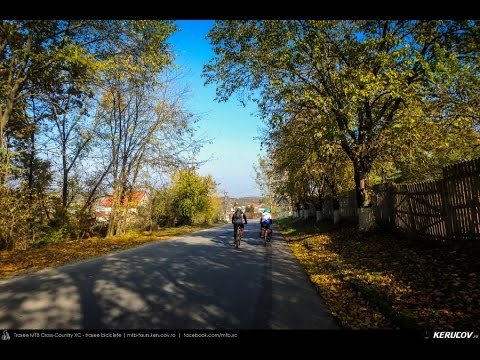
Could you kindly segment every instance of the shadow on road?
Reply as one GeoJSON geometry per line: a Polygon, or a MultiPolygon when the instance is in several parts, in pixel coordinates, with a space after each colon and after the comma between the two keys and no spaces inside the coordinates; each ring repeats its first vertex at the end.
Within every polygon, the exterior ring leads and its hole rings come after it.
{"type": "MultiPolygon", "coordinates": [[[[265,329],[271,326],[274,288],[298,281],[296,275],[286,270],[298,265],[292,257],[276,258],[277,276],[272,277],[272,255],[275,245],[265,247],[258,235],[256,224],[247,227],[240,249],[233,249],[233,230],[226,226],[204,230],[190,235],[146,245],[107,256],[0,282],[0,328],[55,329],[85,328],[90,329],[140,329],[144,328],[177,329],[265,329]]],[[[299,303],[298,289],[293,288],[275,300],[288,307],[299,303]]],[[[287,328],[292,326],[277,321],[277,327],[287,328]]]]}

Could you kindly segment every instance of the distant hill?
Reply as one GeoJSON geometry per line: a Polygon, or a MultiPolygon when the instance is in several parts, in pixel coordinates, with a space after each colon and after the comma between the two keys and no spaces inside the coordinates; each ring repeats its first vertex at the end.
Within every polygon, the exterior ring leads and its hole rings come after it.
{"type": "Polygon", "coordinates": [[[229,199],[232,204],[236,202],[239,204],[237,205],[248,205],[253,203],[258,204],[261,198],[262,197],[254,196],[248,196],[250,197],[231,198],[229,198],[229,199]]]}

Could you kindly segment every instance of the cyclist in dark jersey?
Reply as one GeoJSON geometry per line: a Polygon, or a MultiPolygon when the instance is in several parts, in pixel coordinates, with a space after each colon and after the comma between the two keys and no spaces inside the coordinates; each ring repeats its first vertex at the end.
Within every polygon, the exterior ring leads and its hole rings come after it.
{"type": "Polygon", "coordinates": [[[236,240],[235,236],[237,228],[237,227],[241,227],[243,233],[244,228],[244,224],[247,224],[247,220],[246,216],[241,209],[242,208],[237,208],[235,212],[232,216],[232,223],[234,226],[234,240],[236,240]]]}

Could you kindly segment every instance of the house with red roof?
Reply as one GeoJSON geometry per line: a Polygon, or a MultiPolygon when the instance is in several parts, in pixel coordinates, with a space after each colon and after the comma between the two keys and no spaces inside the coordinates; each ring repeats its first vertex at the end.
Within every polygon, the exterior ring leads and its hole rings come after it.
{"type": "MultiPolygon", "coordinates": [[[[137,213],[137,208],[147,203],[148,201],[148,195],[146,191],[140,190],[134,190],[127,193],[122,200],[122,206],[129,207],[129,212],[133,213],[137,213]]],[[[100,222],[108,222],[109,217],[112,210],[113,195],[109,195],[104,197],[96,207],[96,220],[100,222]]]]}

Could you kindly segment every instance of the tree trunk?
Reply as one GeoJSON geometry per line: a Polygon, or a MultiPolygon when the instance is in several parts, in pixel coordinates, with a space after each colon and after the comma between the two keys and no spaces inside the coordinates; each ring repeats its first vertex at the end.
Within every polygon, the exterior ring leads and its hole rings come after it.
{"type": "Polygon", "coordinates": [[[118,183],[114,185],[114,190],[112,196],[111,212],[109,218],[109,224],[107,232],[107,237],[116,235],[118,225],[119,217],[119,213],[121,204],[122,194],[121,187],[118,183]]]}
{"type": "Polygon", "coordinates": [[[360,232],[371,231],[375,226],[375,220],[373,210],[370,206],[371,200],[369,192],[368,179],[369,174],[370,170],[370,165],[363,161],[354,162],[354,176],[356,188],[356,193],[358,217],[358,229],[360,232]]]}
{"type": "MultiPolygon", "coordinates": [[[[5,101],[5,105],[0,107],[0,165],[3,161],[5,164],[5,172],[0,171],[0,184],[5,184],[9,170],[8,168],[9,164],[8,153],[8,146],[7,142],[4,137],[7,126],[10,120],[18,93],[21,86],[25,80],[25,77],[22,77],[15,80],[13,84],[9,81],[5,87],[12,86],[6,95],[5,101]]],[[[19,62],[18,66],[20,67],[23,65],[19,62]]],[[[30,44],[31,43],[27,43],[28,49],[30,44]]],[[[10,73],[13,69],[9,69],[10,73]]]]}
{"type": "Polygon", "coordinates": [[[112,206],[110,214],[109,213],[108,227],[106,236],[109,237],[114,236],[115,234],[118,220],[117,219],[117,206],[114,206],[113,201],[112,199],[112,206]]]}
{"type": "Polygon", "coordinates": [[[338,199],[337,193],[336,193],[332,195],[332,209],[335,210],[339,210],[340,208],[340,203],[338,199]]]}
{"type": "Polygon", "coordinates": [[[0,107],[0,185],[5,185],[8,174],[9,169],[8,158],[8,153],[7,155],[8,150],[7,143],[4,137],[5,133],[6,127],[10,113],[9,113],[7,107],[5,110],[0,107]]]}
{"type": "Polygon", "coordinates": [[[369,166],[364,162],[354,162],[354,175],[357,205],[358,208],[366,208],[370,206],[370,196],[368,186],[368,179],[370,170],[370,166],[369,166]]]}
{"type": "Polygon", "coordinates": [[[309,213],[310,205],[308,203],[304,203],[303,206],[303,218],[306,219],[309,217],[309,213]]]}
{"type": "Polygon", "coordinates": [[[128,209],[128,205],[123,204],[123,200],[122,202],[122,206],[119,212],[118,221],[116,230],[115,235],[121,235],[125,233],[126,231],[127,225],[128,209]]]}
{"type": "Polygon", "coordinates": [[[86,200],[80,211],[80,214],[84,214],[93,204],[95,200],[95,196],[97,192],[98,187],[99,187],[110,170],[112,165],[112,161],[110,163],[106,170],[102,173],[100,177],[95,183],[89,192],[86,200]]]}
{"type": "Polygon", "coordinates": [[[324,199],[319,198],[315,204],[316,216],[316,221],[322,221],[323,219],[323,207],[324,199]]]}
{"type": "Polygon", "coordinates": [[[68,173],[67,166],[66,149],[64,148],[62,152],[63,153],[62,158],[63,171],[62,192],[62,206],[64,210],[66,210],[68,202],[68,173]]]}
{"type": "Polygon", "coordinates": [[[11,114],[12,114],[15,101],[15,97],[17,88],[14,88],[8,95],[6,99],[6,104],[4,107],[0,107],[0,150],[6,148],[7,146],[4,136],[4,132],[6,131],[10,118],[11,114]]]}
{"type": "Polygon", "coordinates": [[[338,195],[336,191],[334,192],[336,193],[332,194],[332,202],[333,216],[333,220],[334,224],[338,224],[340,220],[340,204],[338,199],[338,195]]]}
{"type": "Polygon", "coordinates": [[[1,107],[0,109],[0,155],[1,153],[1,152],[6,146],[4,138],[4,132],[6,127],[8,116],[5,109],[4,111],[1,107]]]}
{"type": "Polygon", "coordinates": [[[33,186],[34,174],[34,164],[35,152],[34,154],[35,146],[35,135],[33,130],[30,135],[31,144],[29,158],[28,180],[28,187],[30,204],[32,205],[33,201],[33,196],[34,190],[33,191],[34,184],[33,186]]]}
{"type": "Polygon", "coordinates": [[[116,209],[113,207],[113,203],[112,206],[112,208],[108,218],[108,227],[106,237],[110,237],[114,235],[115,228],[114,223],[115,225],[116,219],[115,213],[116,209]]]}

